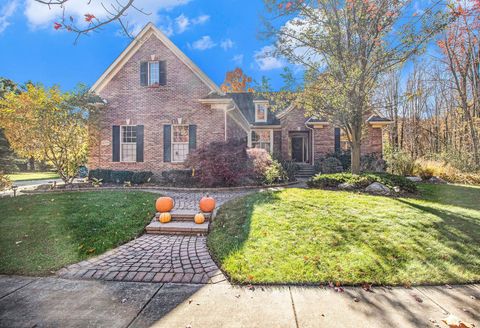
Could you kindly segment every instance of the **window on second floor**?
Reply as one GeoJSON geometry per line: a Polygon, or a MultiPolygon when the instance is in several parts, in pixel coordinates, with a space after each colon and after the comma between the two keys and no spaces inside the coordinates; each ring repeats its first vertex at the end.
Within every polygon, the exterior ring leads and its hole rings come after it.
{"type": "Polygon", "coordinates": [[[143,86],[161,86],[166,85],[166,61],[150,61],[146,62],[141,62],[140,67],[140,84],[143,86]]]}
{"type": "Polygon", "coordinates": [[[255,122],[266,122],[267,120],[267,104],[263,103],[256,103],[255,106],[255,122]]]}
{"type": "Polygon", "coordinates": [[[159,83],[159,62],[157,61],[153,62],[149,62],[148,65],[148,85],[152,86],[153,85],[158,85],[159,83]]]}

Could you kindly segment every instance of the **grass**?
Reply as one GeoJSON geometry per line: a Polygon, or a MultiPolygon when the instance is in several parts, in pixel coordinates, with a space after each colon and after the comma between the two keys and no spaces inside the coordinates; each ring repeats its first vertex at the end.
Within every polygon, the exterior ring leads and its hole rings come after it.
{"type": "Polygon", "coordinates": [[[389,285],[463,283],[480,281],[480,187],[449,185],[420,185],[421,198],[392,198],[338,191],[299,189],[289,189],[273,192],[256,193],[228,203],[221,208],[208,238],[208,246],[217,260],[233,281],[245,283],[323,283],[331,281],[346,284],[360,284],[364,282],[389,285]]]}
{"type": "Polygon", "coordinates": [[[7,274],[45,275],[68,264],[77,262],[87,258],[104,252],[134,238],[140,234],[153,215],[155,195],[143,192],[99,191],[97,192],[76,192],[21,196],[13,198],[0,198],[0,273],[7,274]]]}
{"type": "Polygon", "coordinates": [[[49,172],[22,172],[10,174],[6,175],[10,178],[11,181],[19,181],[36,180],[51,179],[55,179],[59,178],[59,175],[55,172],[47,171],[49,172]]]}

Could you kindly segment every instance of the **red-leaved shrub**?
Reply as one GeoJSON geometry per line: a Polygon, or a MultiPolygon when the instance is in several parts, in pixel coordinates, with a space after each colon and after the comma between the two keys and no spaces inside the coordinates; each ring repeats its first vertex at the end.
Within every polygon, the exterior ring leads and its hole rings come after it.
{"type": "Polygon", "coordinates": [[[264,149],[258,148],[252,148],[247,150],[247,154],[252,167],[253,172],[253,178],[257,180],[263,180],[264,177],[268,169],[272,164],[272,158],[270,154],[264,149]]]}
{"type": "Polygon", "coordinates": [[[196,150],[189,155],[186,163],[188,167],[195,169],[195,177],[204,187],[235,186],[245,184],[249,181],[252,172],[248,159],[246,147],[244,142],[236,141],[230,141],[226,142],[213,142],[203,147],[196,150]]]}

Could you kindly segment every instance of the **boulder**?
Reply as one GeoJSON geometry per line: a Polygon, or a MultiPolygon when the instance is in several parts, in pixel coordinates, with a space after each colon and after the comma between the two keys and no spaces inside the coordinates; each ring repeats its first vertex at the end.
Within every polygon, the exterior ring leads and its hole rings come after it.
{"type": "Polygon", "coordinates": [[[351,190],[355,189],[355,185],[347,182],[345,182],[338,185],[338,189],[345,190],[351,190]]]}
{"type": "Polygon", "coordinates": [[[406,177],[406,179],[411,181],[414,182],[422,182],[422,179],[420,177],[414,176],[408,176],[410,177],[406,177]]]}
{"type": "Polygon", "coordinates": [[[430,183],[442,184],[446,183],[446,181],[439,177],[433,176],[435,177],[431,177],[428,181],[430,183]]]}
{"type": "Polygon", "coordinates": [[[370,192],[372,193],[386,195],[390,194],[390,189],[386,186],[378,182],[375,182],[371,184],[365,189],[366,192],[370,192]]]}

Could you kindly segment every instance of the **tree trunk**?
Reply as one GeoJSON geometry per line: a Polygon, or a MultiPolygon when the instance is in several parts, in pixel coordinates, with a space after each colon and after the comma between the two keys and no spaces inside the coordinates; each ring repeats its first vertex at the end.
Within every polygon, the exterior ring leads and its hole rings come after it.
{"type": "Polygon", "coordinates": [[[357,141],[358,142],[352,142],[351,155],[351,173],[354,174],[360,174],[361,145],[361,143],[357,141]]]}
{"type": "Polygon", "coordinates": [[[28,161],[28,167],[29,165],[28,169],[31,171],[34,171],[35,169],[35,159],[32,157],[30,157],[28,161]]]}

